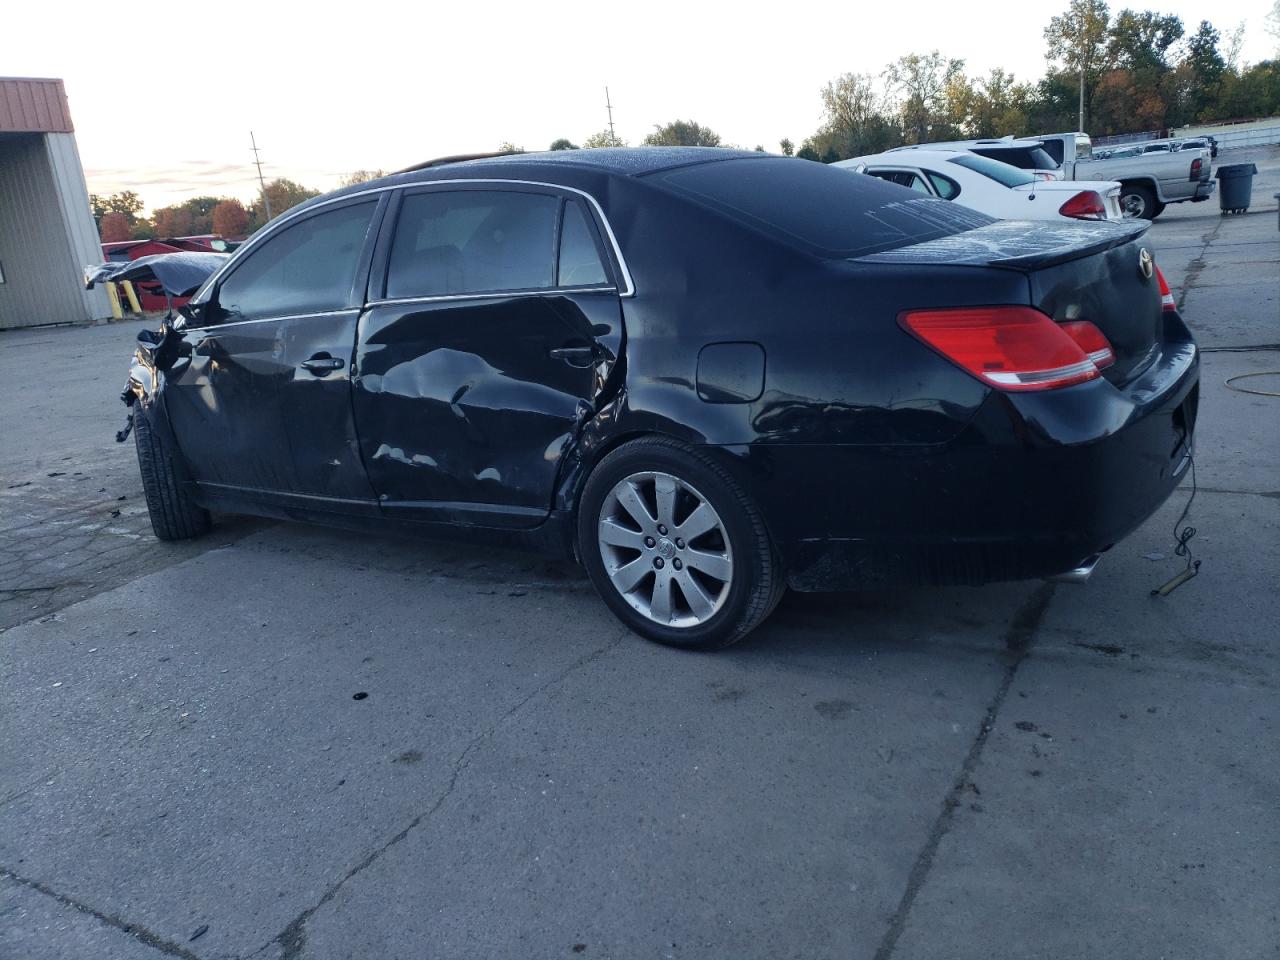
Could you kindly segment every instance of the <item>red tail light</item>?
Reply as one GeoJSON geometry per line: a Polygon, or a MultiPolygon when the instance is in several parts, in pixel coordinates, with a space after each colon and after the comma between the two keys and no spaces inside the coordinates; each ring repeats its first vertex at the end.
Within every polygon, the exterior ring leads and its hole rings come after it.
{"type": "Polygon", "coordinates": [[[1175,311],[1177,308],[1176,303],[1169,286],[1162,272],[1158,266],[1154,266],[1155,274],[1158,281],[1163,311],[1175,311]]]}
{"type": "Polygon", "coordinates": [[[1191,164],[1190,180],[1199,180],[1202,168],[1202,158],[1196,157],[1191,164]]]}
{"type": "Polygon", "coordinates": [[[1114,363],[1115,355],[1110,343],[1100,329],[1089,321],[1071,321],[1060,324],[1061,328],[1075,341],[1088,358],[1100,370],[1114,363]]]}
{"type": "Polygon", "coordinates": [[[1107,220],[1107,213],[1103,197],[1095,191],[1090,190],[1078,193],[1065,202],[1059,209],[1059,213],[1064,216],[1078,219],[1093,220],[1107,220]]]}
{"type": "Polygon", "coordinates": [[[1099,368],[1072,334],[1043,313],[1026,306],[995,306],[905,312],[898,317],[901,326],[955,364],[986,383],[1005,391],[1041,391],[1092,380],[1099,376],[1099,368]]]}

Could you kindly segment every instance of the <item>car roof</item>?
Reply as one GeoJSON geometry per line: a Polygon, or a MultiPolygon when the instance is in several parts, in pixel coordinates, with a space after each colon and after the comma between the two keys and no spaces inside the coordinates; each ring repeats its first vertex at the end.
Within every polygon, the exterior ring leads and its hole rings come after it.
{"type": "Polygon", "coordinates": [[[916,150],[892,150],[878,154],[862,156],[835,162],[832,166],[851,167],[863,164],[882,164],[904,166],[920,166],[919,161],[912,159],[922,155],[936,161],[944,161],[969,155],[971,151],[951,149],[922,149],[916,150]]]}

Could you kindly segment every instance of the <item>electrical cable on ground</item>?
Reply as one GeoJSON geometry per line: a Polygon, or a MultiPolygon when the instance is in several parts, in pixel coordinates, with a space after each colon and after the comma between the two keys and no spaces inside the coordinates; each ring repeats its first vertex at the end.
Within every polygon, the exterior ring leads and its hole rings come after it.
{"type": "Polygon", "coordinates": [[[1163,597],[1167,596],[1180,586],[1197,575],[1202,562],[1195,558],[1189,546],[1191,540],[1197,533],[1196,527],[1190,525],[1182,526],[1196,497],[1197,488],[1194,457],[1189,451],[1190,470],[1192,485],[1191,494],[1174,524],[1173,532],[1176,542],[1175,555],[1186,558],[1186,566],[1184,570],[1162,585],[1152,590],[1150,595],[1163,597]]]}

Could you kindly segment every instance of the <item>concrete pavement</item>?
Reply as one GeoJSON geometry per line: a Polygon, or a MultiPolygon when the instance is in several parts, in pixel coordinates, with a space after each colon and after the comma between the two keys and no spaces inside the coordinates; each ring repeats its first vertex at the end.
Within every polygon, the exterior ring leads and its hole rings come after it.
{"type": "Polygon", "coordinates": [[[1272,193],[1280,187],[1280,151],[1261,151],[1252,213],[1223,219],[1214,202],[1170,207],[1149,234],[1205,353],[1192,543],[1202,574],[1164,600],[1147,594],[1181,567],[1172,536],[1187,486],[1079,587],[1031,583],[841,596],[792,595],[751,639],[718,655],[686,655],[648,645],[623,632],[574,566],[490,550],[363,538],[304,526],[225,520],[204,540],[175,547],[149,538],[131,447],[110,442],[124,415],[116,400],[135,324],[0,336],[0,399],[18,429],[4,431],[0,626],[0,958],[463,957],[1265,958],[1280,944],[1280,662],[1275,643],[1280,615],[1280,400],[1231,390],[1223,381],[1239,373],[1280,370],[1280,242],[1272,193]]]}

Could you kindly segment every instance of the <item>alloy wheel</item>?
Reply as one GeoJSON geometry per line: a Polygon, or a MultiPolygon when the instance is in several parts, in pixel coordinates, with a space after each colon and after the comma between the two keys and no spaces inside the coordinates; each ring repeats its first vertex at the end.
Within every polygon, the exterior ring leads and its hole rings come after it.
{"type": "Polygon", "coordinates": [[[610,583],[633,609],[654,622],[669,627],[693,627],[706,622],[723,606],[733,581],[734,567],[730,542],[722,520],[707,498],[685,481],[665,472],[647,471],[629,475],[617,483],[603,500],[597,525],[598,548],[610,583]]]}

